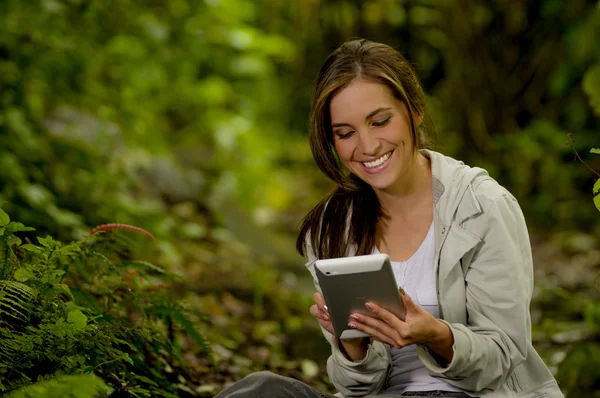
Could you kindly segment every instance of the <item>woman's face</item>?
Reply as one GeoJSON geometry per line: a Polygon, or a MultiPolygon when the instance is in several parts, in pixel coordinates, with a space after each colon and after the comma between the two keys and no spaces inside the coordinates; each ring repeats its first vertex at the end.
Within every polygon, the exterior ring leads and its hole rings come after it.
{"type": "Polygon", "coordinates": [[[390,191],[400,188],[415,158],[408,111],[403,102],[395,98],[391,90],[383,84],[363,79],[356,79],[332,98],[330,104],[331,125],[335,150],[343,163],[350,171],[377,190],[390,191]]]}

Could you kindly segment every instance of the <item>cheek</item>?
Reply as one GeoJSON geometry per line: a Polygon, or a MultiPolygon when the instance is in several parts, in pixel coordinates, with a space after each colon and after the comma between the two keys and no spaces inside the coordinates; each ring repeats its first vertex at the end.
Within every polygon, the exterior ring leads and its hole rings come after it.
{"type": "Polygon", "coordinates": [[[412,134],[410,130],[410,127],[403,123],[393,126],[394,131],[393,135],[396,142],[401,144],[406,147],[413,147],[413,139],[412,134]]]}
{"type": "Polygon", "coordinates": [[[351,149],[349,145],[344,141],[340,140],[336,140],[334,143],[334,148],[339,158],[343,161],[348,161],[351,156],[351,149]]]}

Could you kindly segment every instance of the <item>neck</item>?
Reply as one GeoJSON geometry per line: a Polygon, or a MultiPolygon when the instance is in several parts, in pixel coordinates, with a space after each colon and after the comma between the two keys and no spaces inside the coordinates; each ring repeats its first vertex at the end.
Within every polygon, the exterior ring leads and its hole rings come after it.
{"type": "Polygon", "coordinates": [[[431,195],[431,191],[432,177],[430,160],[418,152],[414,156],[411,166],[407,169],[402,178],[395,186],[385,190],[375,190],[376,194],[385,214],[391,214],[400,215],[410,213],[413,208],[421,202],[423,198],[431,195]]]}

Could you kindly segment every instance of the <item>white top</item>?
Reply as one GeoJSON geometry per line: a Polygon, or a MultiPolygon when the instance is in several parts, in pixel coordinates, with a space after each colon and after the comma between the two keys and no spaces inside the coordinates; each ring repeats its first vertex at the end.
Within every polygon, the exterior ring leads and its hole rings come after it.
{"type": "MultiPolygon", "coordinates": [[[[432,223],[428,232],[420,247],[408,260],[401,262],[392,261],[391,263],[397,285],[405,290],[412,300],[435,317],[439,318],[439,313],[436,289],[435,260],[435,242],[434,227],[432,223]]],[[[401,394],[407,391],[431,391],[435,390],[450,391],[464,391],[430,375],[422,362],[418,357],[415,344],[399,349],[391,347],[392,368],[388,376],[386,394],[401,394]]],[[[373,253],[380,253],[376,247],[373,253]]]]}

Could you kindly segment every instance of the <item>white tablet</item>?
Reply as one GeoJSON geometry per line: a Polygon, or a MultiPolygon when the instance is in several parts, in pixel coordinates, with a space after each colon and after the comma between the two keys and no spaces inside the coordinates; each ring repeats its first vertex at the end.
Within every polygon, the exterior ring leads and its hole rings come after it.
{"type": "Polygon", "coordinates": [[[405,309],[402,303],[389,258],[385,253],[368,255],[321,260],[315,261],[315,270],[328,308],[335,334],[342,339],[369,336],[364,333],[348,326],[350,315],[355,312],[375,316],[365,308],[365,303],[371,301],[387,309],[404,321],[405,309]]]}

